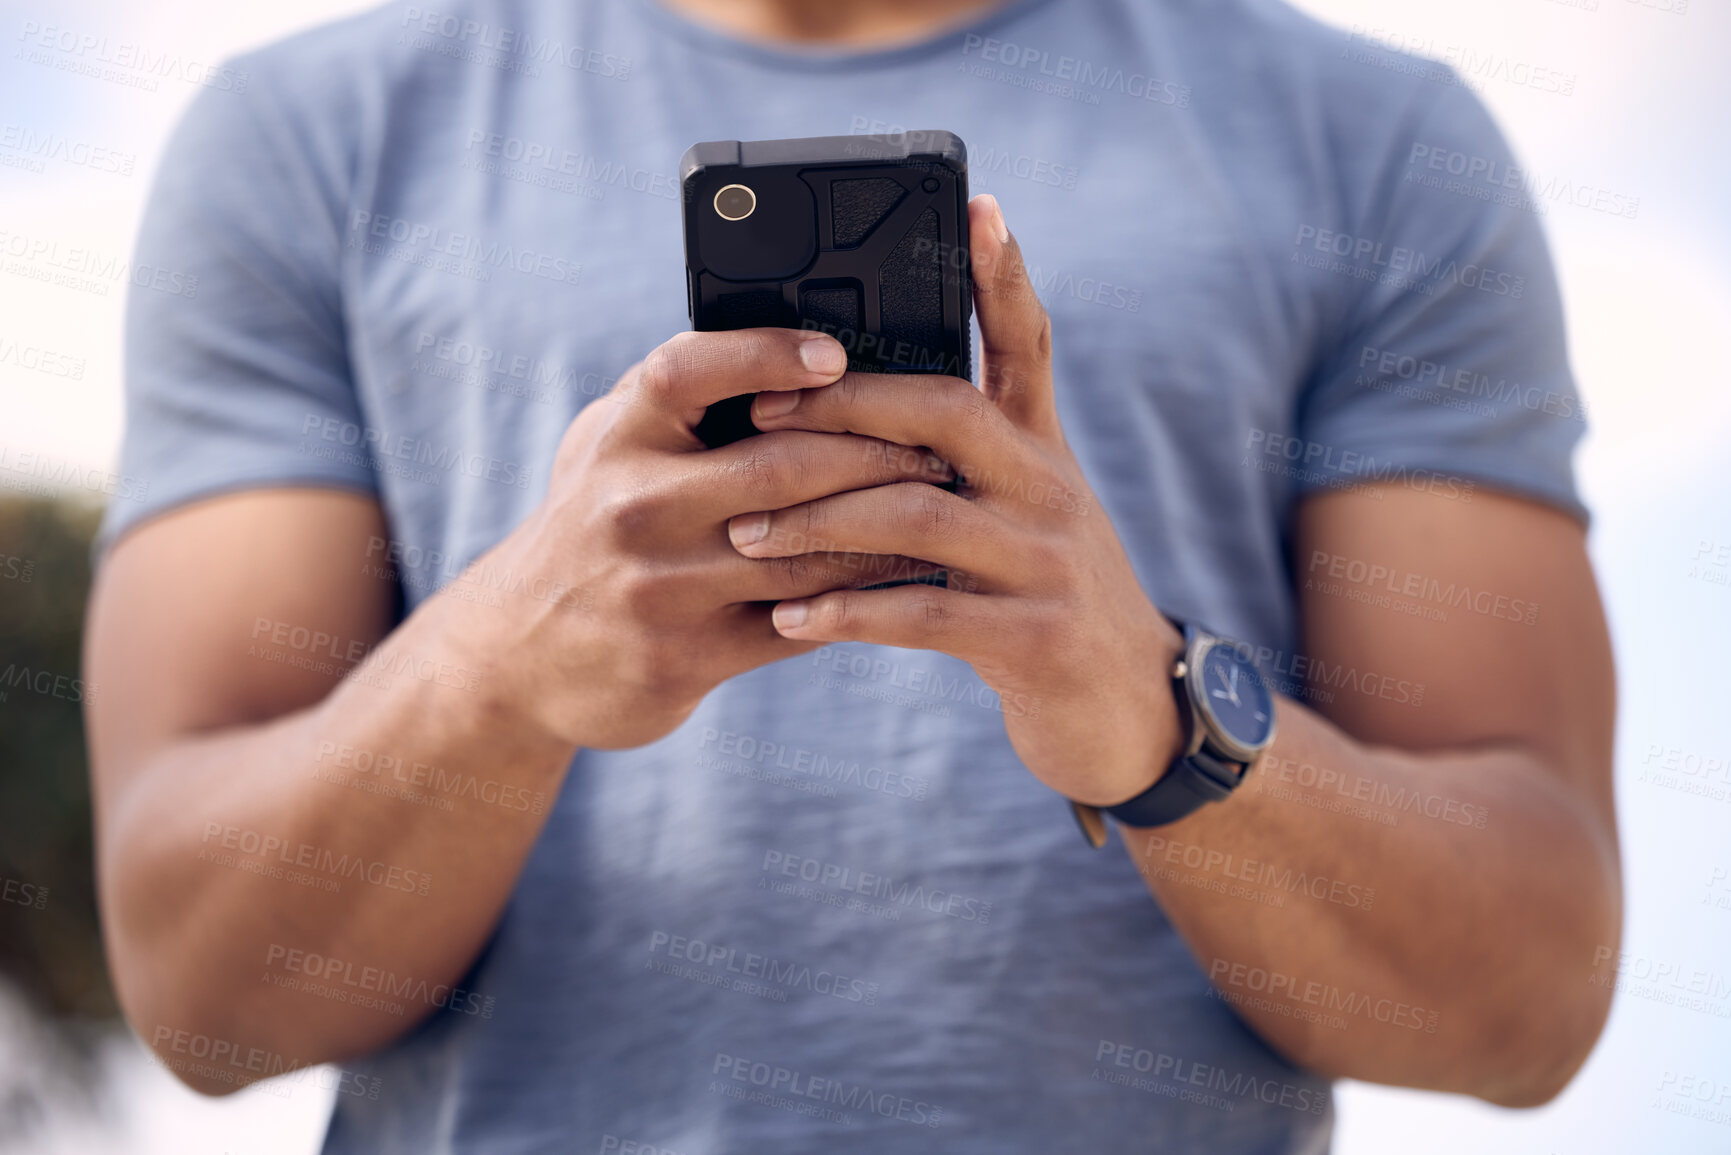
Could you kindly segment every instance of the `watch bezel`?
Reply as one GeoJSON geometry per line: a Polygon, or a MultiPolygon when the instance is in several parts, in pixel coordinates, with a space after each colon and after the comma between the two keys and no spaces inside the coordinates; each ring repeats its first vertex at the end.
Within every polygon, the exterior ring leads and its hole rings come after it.
{"type": "Polygon", "coordinates": [[[1257,745],[1251,746],[1238,741],[1223,725],[1206,698],[1204,687],[1205,661],[1215,647],[1227,644],[1223,639],[1195,630],[1185,654],[1185,698],[1193,719],[1191,737],[1184,756],[1195,754],[1206,746],[1248,769],[1272,744],[1276,736],[1278,719],[1274,711],[1273,692],[1253,664],[1250,669],[1269,700],[1270,722],[1265,738],[1257,745]]]}

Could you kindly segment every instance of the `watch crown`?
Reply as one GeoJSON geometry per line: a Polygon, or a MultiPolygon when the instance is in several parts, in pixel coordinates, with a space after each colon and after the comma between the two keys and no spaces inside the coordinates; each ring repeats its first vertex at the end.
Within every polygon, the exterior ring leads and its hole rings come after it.
{"type": "Polygon", "coordinates": [[[1184,658],[1179,658],[1174,665],[1172,672],[1172,676],[1175,680],[1185,678],[1189,672],[1187,662],[1184,658]]]}

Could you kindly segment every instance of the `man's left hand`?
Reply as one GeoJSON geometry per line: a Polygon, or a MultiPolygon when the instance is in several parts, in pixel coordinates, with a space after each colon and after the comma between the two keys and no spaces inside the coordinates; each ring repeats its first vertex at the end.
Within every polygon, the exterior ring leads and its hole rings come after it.
{"type": "Polygon", "coordinates": [[[826,642],[852,641],[941,651],[968,662],[1001,698],[1008,734],[1023,763],[1063,796],[1094,805],[1113,805],[1146,790],[1179,752],[1180,726],[1168,672],[1182,645],[1177,632],[1143,592],[1111,523],[1090,489],[1060,429],[1053,393],[1050,323],[994,198],[981,195],[969,205],[974,287],[983,348],[983,390],[952,376],[849,373],[833,384],[801,391],[760,394],[751,414],[757,429],[849,433],[931,450],[957,470],[956,494],[919,480],[854,490],[793,507],[734,517],[727,528],[735,548],[748,557],[789,557],[820,550],[917,557],[951,569],[949,589],[918,585],[878,590],[843,590],[779,603],[773,615],[776,630],[790,639],[826,642]]]}

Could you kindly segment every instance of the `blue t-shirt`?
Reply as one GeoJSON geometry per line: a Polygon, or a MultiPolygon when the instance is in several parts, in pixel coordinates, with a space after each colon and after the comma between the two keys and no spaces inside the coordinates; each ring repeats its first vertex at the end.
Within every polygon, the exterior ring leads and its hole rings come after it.
{"type": "MultiPolygon", "coordinates": [[[[956,31],[894,51],[813,53],[755,46],[697,26],[647,0],[440,0],[385,7],[232,61],[239,83],[201,93],[163,158],[136,259],[163,272],[129,302],[125,473],[148,484],[145,500],[114,503],[104,540],[155,513],[227,490],[298,482],[377,495],[395,542],[379,551],[412,608],[521,522],[544,493],[556,444],[574,414],[686,322],[677,163],[689,143],[945,127],[967,141],[972,189],[998,195],[1052,317],[1057,399],[1067,437],[1155,603],[1248,642],[1278,686],[1314,697],[1386,690],[1379,678],[1312,666],[1295,650],[1294,599],[1308,562],[1287,555],[1295,504],[1309,494],[1381,481],[1469,500],[1480,487],[1522,494],[1581,515],[1570,469],[1583,418],[1566,363],[1559,296],[1536,214],[1508,186],[1511,155],[1483,108],[1451,72],[1311,21],[1274,0],[1016,0],[956,31]]],[[[1000,714],[1038,704],[1000,701],[962,662],[931,652],[841,644],[732,679],[667,738],[637,750],[579,753],[494,935],[455,999],[344,1082],[325,1149],[351,1153],[626,1151],[634,1144],[685,1155],[839,1152],[1321,1152],[1332,1128],[1329,1085],[1265,1046],[1220,998],[1124,853],[1089,850],[1061,800],[1018,765],[1000,714]]]]}

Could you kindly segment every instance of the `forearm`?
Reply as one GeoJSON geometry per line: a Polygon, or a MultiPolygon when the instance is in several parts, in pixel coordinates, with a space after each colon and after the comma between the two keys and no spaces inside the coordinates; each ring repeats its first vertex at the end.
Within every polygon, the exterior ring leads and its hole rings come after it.
{"type": "Polygon", "coordinates": [[[1547,1098],[1579,1065],[1603,1021],[1610,992],[1568,977],[1582,973],[1595,947],[1617,942],[1621,907],[1615,848],[1587,808],[1529,753],[1513,748],[1420,754],[1361,745],[1303,706],[1281,700],[1277,743],[1232,797],[1162,829],[1122,829],[1130,854],[1221,995],[1260,1033],[1299,1063],[1329,1074],[1469,1093],[1511,1105],[1547,1098]]]}
{"type": "Polygon", "coordinates": [[[116,978],[138,1031],[153,1045],[170,1045],[179,1030],[268,1055],[270,1063],[323,1061],[375,1049],[444,1003],[498,918],[563,779],[573,749],[521,722],[500,695],[503,671],[475,641],[493,608],[436,596],[389,637],[320,703],[272,721],[186,737],[152,756],[110,808],[100,835],[102,884],[116,978]],[[304,988],[315,982],[346,992],[351,1001],[337,1001],[304,988]],[[355,1005],[354,996],[377,998],[379,1007],[355,1005]]]}
{"type": "MultiPolygon", "coordinates": [[[[391,631],[396,590],[441,573],[442,552],[404,545],[427,569],[397,556],[384,512],[370,496],[296,485],[211,498],[150,520],[113,546],[96,580],[87,632],[86,677],[106,692],[87,703],[104,925],[117,991],[132,1023],[168,1058],[187,1034],[274,1067],[377,1049],[442,1004],[499,920],[577,748],[630,749],[665,737],[723,680],[812,648],[777,635],[765,605],[861,582],[871,574],[831,562],[784,564],[740,558],[725,536],[730,518],[870,486],[950,477],[948,466],[885,442],[783,433],[709,451],[691,429],[709,406],[731,396],[826,386],[844,372],[846,351],[824,334],[754,330],[679,336],[628,371],[607,404],[588,405],[559,440],[545,498],[501,542],[391,631]],[[249,644],[287,634],[288,648],[257,655],[249,644]]],[[[189,1081],[215,1091],[234,1086],[177,1067],[189,1081]]]]}

